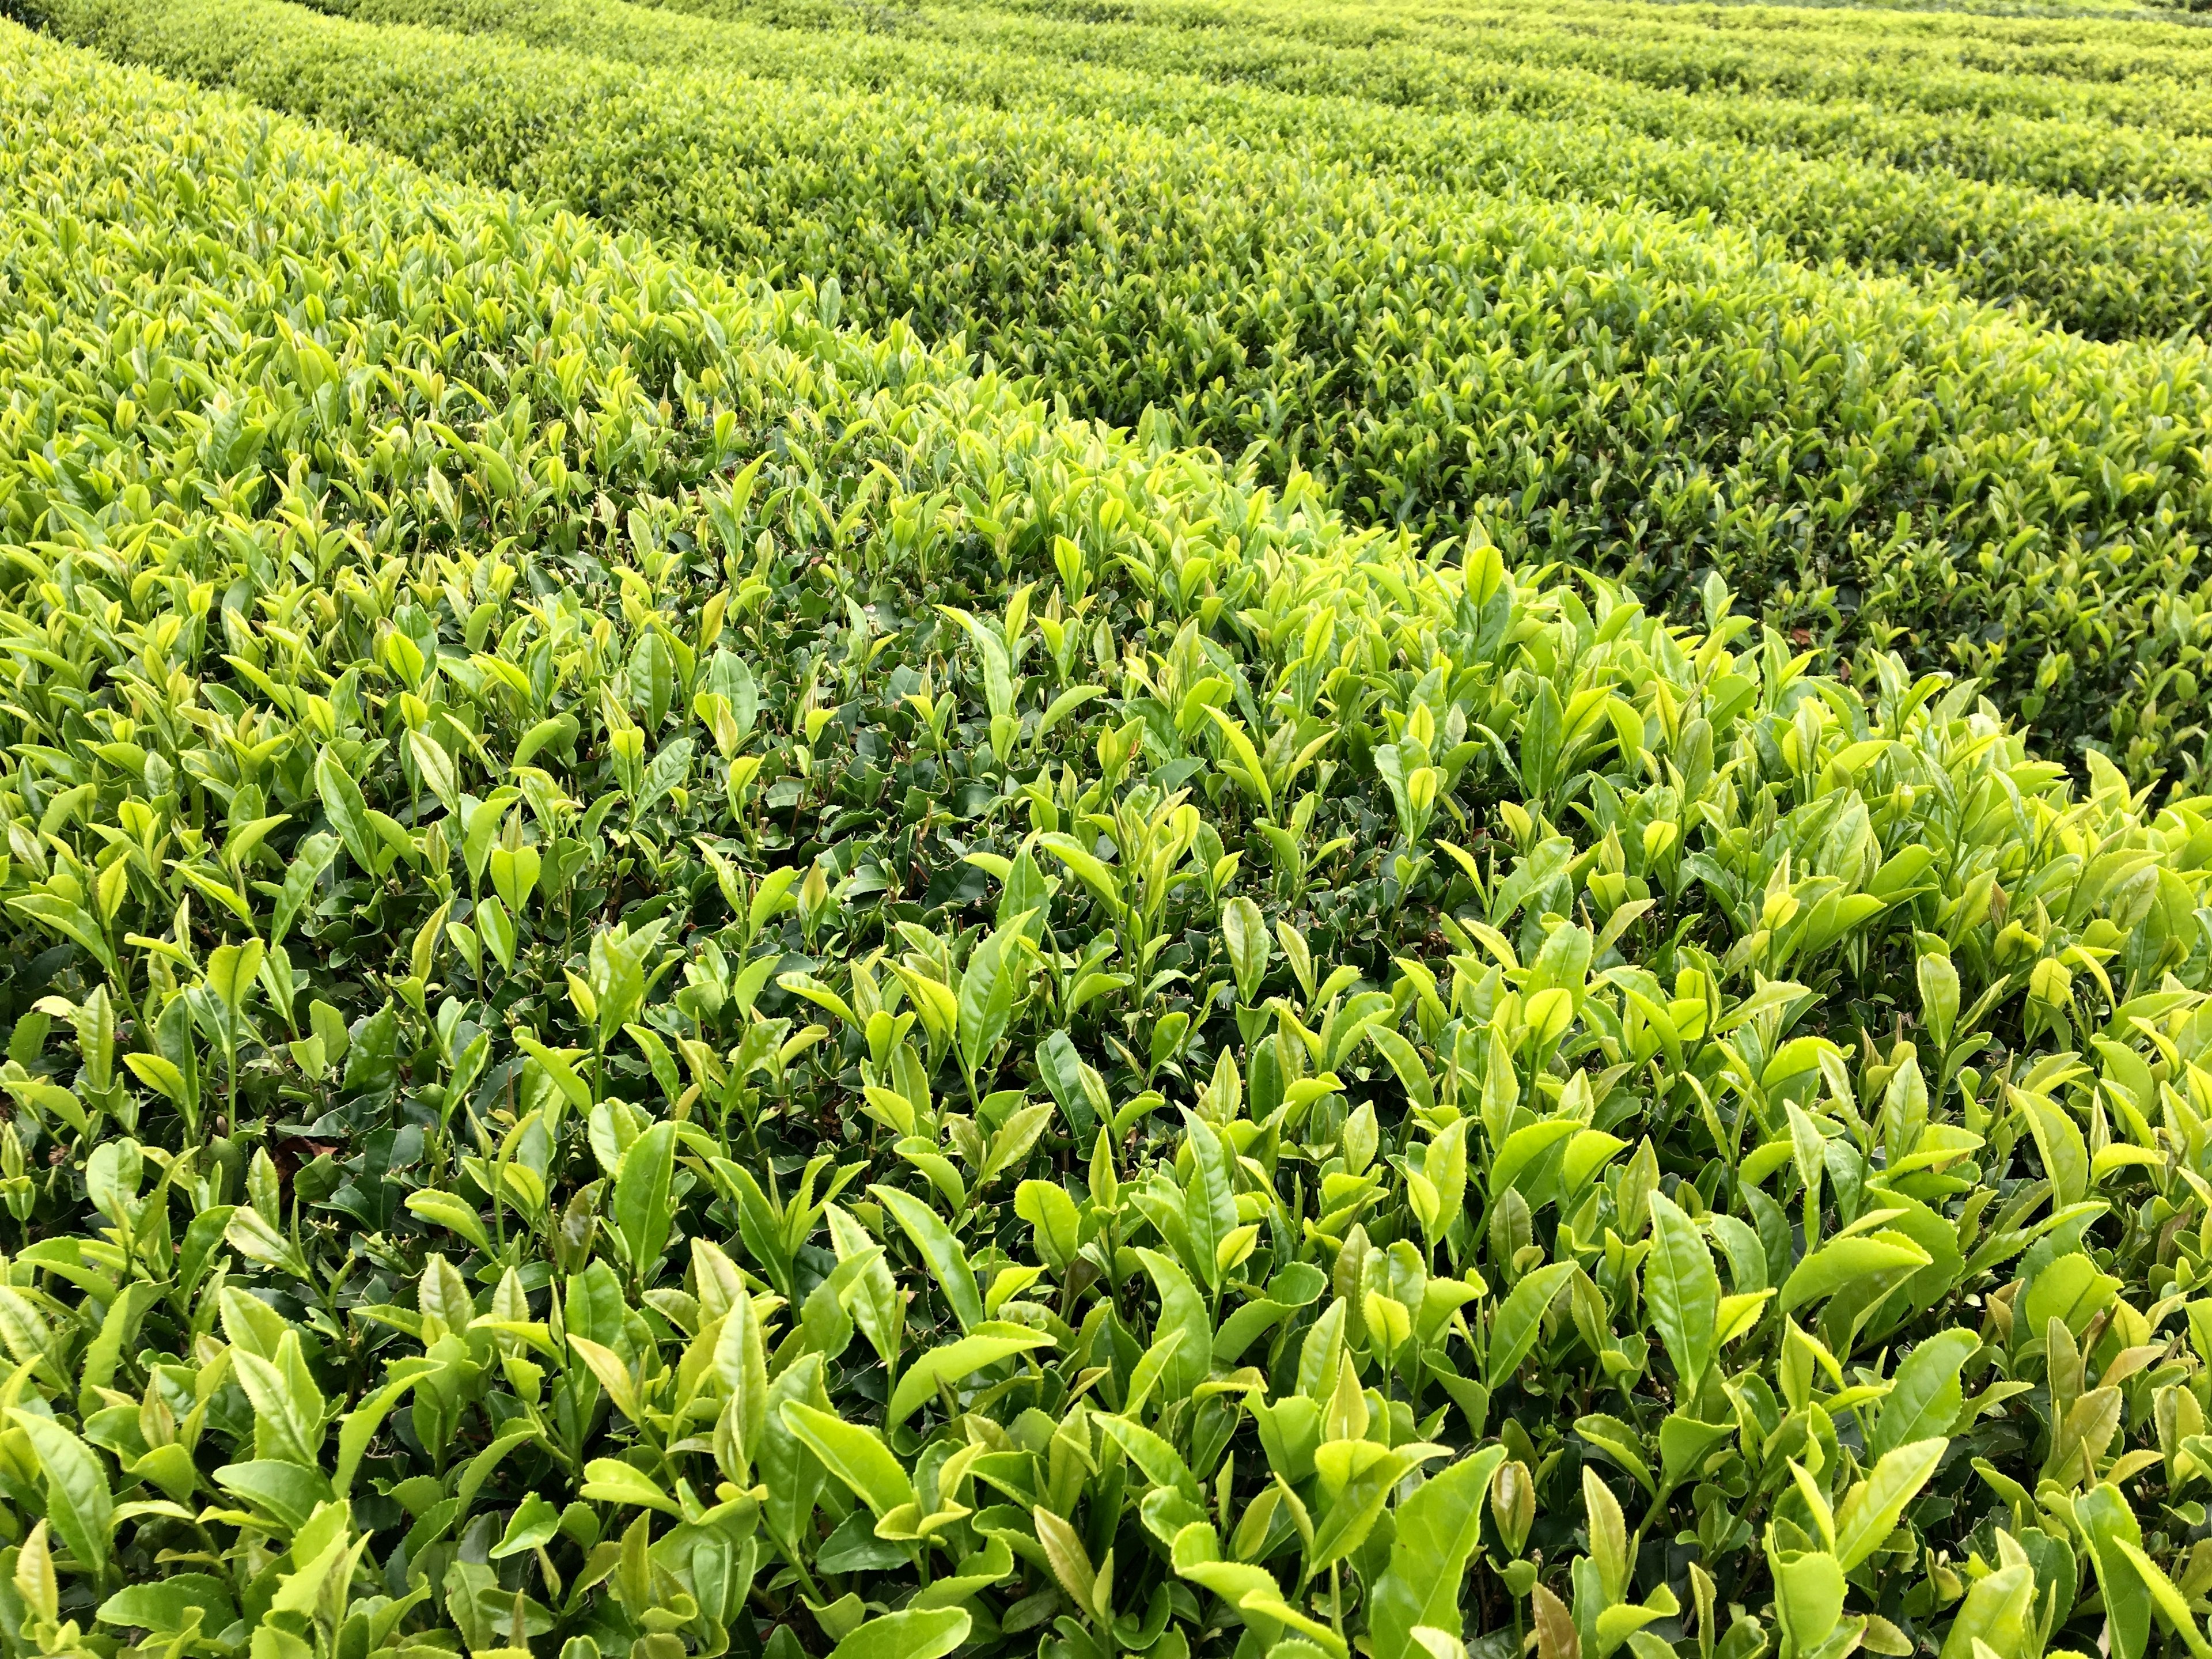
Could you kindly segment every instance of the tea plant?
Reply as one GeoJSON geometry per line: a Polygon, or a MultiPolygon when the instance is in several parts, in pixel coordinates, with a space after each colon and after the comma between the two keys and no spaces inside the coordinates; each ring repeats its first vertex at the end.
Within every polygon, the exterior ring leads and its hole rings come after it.
{"type": "MultiPolygon", "coordinates": [[[[1103,7],[1086,0],[997,0],[1010,9],[1055,18],[1130,20],[1188,31],[1235,29],[1356,47],[1413,42],[1443,55],[1508,67],[1585,68],[1613,81],[1685,92],[1778,93],[1816,101],[1863,100],[1886,107],[1972,118],[1992,112],[2093,119],[2103,124],[2203,134],[2207,117],[2199,94],[2210,64],[2201,29],[2175,22],[2112,27],[2085,18],[1974,18],[1948,6],[1913,15],[1908,9],[1859,6],[1607,4],[1600,0],[1553,0],[1540,9],[1454,3],[1413,14],[1373,3],[1322,8],[1301,0],[1213,0],[1103,7]]],[[[735,11],[744,0],[672,0],[684,8],[735,11]]],[[[796,0],[756,6],[770,15],[796,0]]]]}
{"type": "MultiPolygon", "coordinates": [[[[1495,109],[1605,121],[1656,137],[1705,138],[1781,146],[1805,156],[1845,156],[2062,192],[2125,198],[2203,200],[2212,175],[2205,140],[2087,116],[2057,117],[1949,107],[1931,112],[1814,86],[1775,94],[1741,88],[1693,92],[1616,79],[1591,69],[1487,57],[1483,27],[1423,28],[1402,9],[1312,9],[1285,0],[1232,10],[1220,7],[1110,9],[994,0],[988,4],[947,1],[867,10],[834,0],[656,0],[663,10],[708,16],[742,27],[759,73],[811,44],[805,74],[835,74],[848,58],[875,84],[920,84],[1012,102],[1034,95],[1042,63],[1148,70],[1154,76],[1197,75],[1213,83],[1421,108],[1449,131],[1442,112],[1495,109]],[[824,31],[848,36],[836,54],[821,51],[824,31]],[[954,43],[980,50],[956,54],[941,49],[954,43]]],[[[1897,11],[1855,9],[1849,40],[1818,42],[1821,56],[1864,57],[1899,20],[1897,11]]],[[[1068,73],[1054,98],[1079,98],[1097,82],[1091,73],[1068,73]]],[[[320,9],[369,16],[357,0],[321,0],[320,9]]],[[[604,48],[622,56],[641,43],[625,31],[604,48]]],[[[1109,76],[1101,105],[1127,94],[1109,76]]],[[[1803,8],[1790,9],[1784,28],[1802,27],[1803,8]]],[[[2174,29],[2173,34],[2203,49],[2201,35],[2174,29]]],[[[2137,26],[2126,37],[2136,44],[2154,32],[2137,26]]],[[[1754,15],[1752,7],[1731,6],[1729,16],[1754,15]]],[[[1942,4],[1948,22],[1966,7],[1942,4]]]]}
{"type": "Polygon", "coordinates": [[[556,212],[424,176],[323,133],[2,27],[3,365],[5,958],[0,1638],[23,1655],[886,1655],[1502,1656],[2202,1653],[2212,1334],[2204,1278],[2212,802],[2148,799],[2095,757],[2080,790],[1971,693],[1882,658],[1863,687],[1823,678],[1708,585],[1703,629],[1668,626],[1602,580],[1342,523],[1317,491],[1073,420],[915,343],[829,327],[826,297],[751,289],[556,212]]]}
{"type": "Polygon", "coordinates": [[[1177,435],[1261,459],[1277,483],[1315,463],[1358,520],[1456,537],[1475,524],[1516,559],[1559,558],[1619,574],[1692,617],[1708,568],[1806,643],[1900,649],[1915,665],[1973,672],[2065,754],[2092,741],[2141,781],[2198,747],[2206,638],[2198,547],[2212,519],[2212,478],[2203,471],[2209,380],[2203,343],[2105,349],[1905,286],[1777,261],[1763,238],[1654,216],[1516,198],[1442,198],[1368,167],[1175,131],[737,80],[718,71],[689,82],[493,40],[334,20],[270,0],[39,0],[39,15],[105,45],[302,112],[423,160],[684,238],[738,269],[828,274],[863,319],[906,315],[933,338],[961,334],[1080,411],[1130,423],[1165,410],[1177,435]]]}
{"type": "MultiPolygon", "coordinates": [[[[720,27],[617,0],[566,0],[559,5],[471,0],[350,0],[325,8],[362,21],[411,22],[512,36],[543,46],[694,73],[708,65],[815,82],[842,75],[899,92],[926,86],[963,104],[983,98],[1028,110],[1140,119],[1173,132],[1197,125],[1222,137],[1252,137],[1316,162],[1387,167],[1433,191],[1530,194],[1613,206],[1632,204],[1758,227],[1797,258],[1954,283],[1969,296],[2028,305],[2055,324],[2100,339],[2160,337],[2201,328],[2212,316],[2204,276],[2212,233],[2166,204],[2075,200],[2038,190],[1964,180],[1918,158],[1908,167],[1777,154],[1770,132],[1701,143],[1674,121],[1650,137],[1622,124],[1598,123],[1581,100],[1543,120],[1513,112],[1449,120],[1430,110],[1413,120],[1359,104],[1260,93],[1226,95],[1216,82],[1187,80],[1181,34],[1139,56],[1139,73],[1114,73],[1091,61],[1080,36],[1063,46],[1087,55],[1059,75],[1041,74],[1028,42],[1057,28],[988,32],[978,46],[951,51],[934,38],[895,46],[868,35],[834,55],[816,32],[720,27]]],[[[687,98],[658,77],[623,95],[630,101],[687,98]]]]}

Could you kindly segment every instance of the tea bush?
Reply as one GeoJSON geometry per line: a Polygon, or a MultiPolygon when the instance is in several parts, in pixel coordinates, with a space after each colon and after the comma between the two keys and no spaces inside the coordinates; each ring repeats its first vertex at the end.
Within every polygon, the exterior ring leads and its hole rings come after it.
{"type": "MultiPolygon", "coordinates": [[[[1499,67],[1589,70],[1613,81],[1676,91],[1769,94],[1818,101],[1852,100],[1970,119],[1993,113],[2066,118],[2203,135],[2209,130],[2202,94],[2212,61],[2202,28],[2177,22],[2115,28],[2090,19],[1974,18],[1948,9],[1917,15],[1888,9],[1557,0],[1540,10],[1494,3],[1452,3],[1413,13],[1382,4],[1322,6],[1303,0],[992,0],[994,4],[1036,16],[1091,22],[1139,21],[1188,32],[1229,30],[1359,49],[1401,42],[1499,67]]],[[[769,15],[810,0],[670,0],[678,7],[769,15]]]]}
{"type": "Polygon", "coordinates": [[[437,179],[312,128],[0,26],[0,273],[4,981],[0,1638],[20,1655],[899,1656],[1547,1658],[2202,1652],[2212,1334],[2206,1275],[2212,801],[2145,797],[2094,753],[2080,788],[1971,691],[1883,659],[1859,687],[1820,677],[1708,583],[1704,629],[1668,626],[1602,579],[1342,521],[1317,489],[1080,422],[890,327],[840,333],[831,292],[748,285],[544,207],[437,179]]]}
{"type": "MultiPolygon", "coordinates": [[[[1535,115],[1605,120],[1654,137],[1698,137],[1786,148],[1803,155],[1844,156],[2046,190],[2123,198],[2204,200],[2212,170],[2206,139],[2096,118],[1948,109],[1934,112],[1835,94],[1819,83],[1781,94],[1729,88],[1694,92],[1616,79],[1590,69],[1484,56],[1482,28],[1420,31],[1406,13],[1308,9],[1286,0],[1243,10],[1037,6],[1011,0],[964,5],[951,0],[864,9],[838,0],[653,0],[662,10],[706,16],[738,28],[762,72],[788,53],[811,76],[851,71],[878,85],[921,85],[1010,102],[1035,95],[1041,61],[1199,76],[1212,82],[1443,111],[1504,109],[1535,115]],[[824,52],[823,31],[847,36],[824,52]]],[[[1826,49],[1859,54],[1895,14],[1857,12],[1850,41],[1826,49]]],[[[1091,75],[1047,76],[1056,100],[1097,94],[1091,75]]],[[[645,44],[633,30],[610,38],[607,49],[623,56],[645,44]]],[[[349,0],[324,0],[324,9],[363,15],[349,0]]],[[[1101,107],[1123,94],[1112,80],[1101,107]]]]}
{"type": "MultiPolygon", "coordinates": [[[[1042,75],[1020,33],[981,50],[861,46],[848,74],[902,91],[925,85],[965,103],[996,83],[1000,100],[1021,110],[1072,112],[1290,147],[1311,161],[1390,168],[1432,190],[1523,192],[1754,224],[1802,259],[1953,279],[1972,296],[2028,304],[2059,325],[2100,339],[2155,337],[2201,328],[2212,314],[2205,277],[2212,231],[2166,204],[2096,203],[1839,158],[1802,159],[1736,141],[1702,142],[1678,130],[1653,137],[1588,118],[1534,120],[1502,113],[1472,120],[1406,116],[1358,104],[1255,93],[1227,97],[1216,82],[1162,77],[1179,66],[1173,49],[1157,54],[1137,73],[1107,72],[1091,62],[1042,75]]],[[[648,65],[661,72],[628,99],[694,100],[696,94],[664,73],[716,67],[818,82],[839,75],[838,58],[813,31],[733,30],[615,0],[526,3],[520,0],[351,0],[344,15],[512,35],[534,45],[648,65]]]]}
{"type": "Polygon", "coordinates": [[[2063,752],[2093,740],[2140,780],[2197,746],[2207,639],[2198,550],[2212,519],[2212,376],[2203,343],[2102,348],[1922,289],[1790,263],[1763,234],[1526,194],[1445,196],[1369,166],[1195,131],[700,73],[691,79],[485,39],[343,21],[269,0],[35,0],[36,14],[76,36],[320,119],[422,161],[682,239],[732,267],[836,278],[864,321],[907,316],[929,337],[964,337],[1079,412],[1128,424],[1165,408],[1184,439],[1260,459],[1275,483],[1312,465],[1358,520],[1453,537],[1477,523],[1515,558],[1562,558],[1623,575],[1680,613],[1713,568],[1782,627],[1978,675],[2063,752]]]}

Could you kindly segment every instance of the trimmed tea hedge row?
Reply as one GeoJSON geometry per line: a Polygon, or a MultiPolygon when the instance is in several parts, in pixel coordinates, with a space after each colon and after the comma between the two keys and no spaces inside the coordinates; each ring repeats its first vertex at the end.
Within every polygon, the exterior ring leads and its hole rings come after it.
{"type": "MultiPolygon", "coordinates": [[[[1506,110],[1547,117],[1605,120],[1646,136],[1746,143],[2059,191],[2127,199],[2212,200],[2212,141],[2093,119],[1924,112],[1838,98],[1686,92],[1612,78],[1586,69],[1500,61],[1480,56],[1480,32],[1403,38],[1402,18],[1344,40],[1314,27],[1285,27],[1282,9],[1194,28],[1147,10],[1106,17],[945,3],[865,12],[836,0],[652,0],[662,9],[744,26],[758,72],[785,72],[776,55],[801,50],[770,31],[801,32],[817,53],[805,63],[810,75],[858,77],[879,87],[918,86],[1007,103],[1035,96],[1038,61],[1200,77],[1218,85],[1249,85],[1297,94],[1352,98],[1431,111],[1506,110]],[[820,51],[823,31],[849,34],[833,52],[820,51]],[[955,58],[944,47],[971,47],[974,56],[955,58]]],[[[1085,74],[1053,79],[1055,99],[1089,97],[1098,109],[1119,108],[1120,82],[1109,79],[1103,93],[1085,74]]],[[[601,46],[594,34],[591,49],[626,56],[651,44],[634,35],[629,49],[601,46]]],[[[1434,141],[1449,148],[1449,126],[1434,141]]]]}
{"type": "Polygon", "coordinates": [[[430,164],[547,194],[618,222],[676,234],[733,266],[836,276],[862,318],[909,315],[927,336],[966,337],[1085,413],[1132,424],[1150,407],[1171,410],[1180,432],[1232,455],[1255,446],[1273,479],[1314,464],[1361,519],[1453,535],[1478,521],[1510,551],[1614,569],[1681,606],[1714,567],[1783,624],[1978,673],[2058,742],[2097,741],[2141,776],[2193,744],[2207,638],[2197,551],[2212,515],[2212,474],[2204,465],[2212,376],[2203,346],[2096,347],[1903,286],[1778,262],[1762,238],[1651,216],[1521,198],[1443,198],[1369,171],[1179,131],[704,75],[695,82],[490,40],[349,22],[265,0],[40,0],[40,14],[79,35],[334,124],[430,164]]]}
{"type": "Polygon", "coordinates": [[[1607,585],[1342,525],[1303,482],[1274,494],[1203,459],[1070,422],[890,334],[841,335],[783,296],[1,27],[0,132],[20,193],[0,211],[6,657],[4,1198],[0,1635],[19,1654],[683,1654],[1412,1656],[2011,1655],[2203,1646],[2193,1488],[2212,1467],[2203,1227],[2212,801],[2147,807],[2106,764],[2079,795],[1983,704],[1888,660],[1863,692],[1816,677],[1707,595],[1715,632],[1668,629],[1607,585]]]}
{"type": "MultiPolygon", "coordinates": [[[[2202,93],[2212,58],[2203,31],[2191,27],[1965,18],[1853,8],[1846,15],[1791,7],[1605,4],[1601,0],[1562,0],[1539,11],[1479,1],[1408,16],[1399,8],[1356,4],[1324,8],[1304,0],[1149,0],[1099,7],[1085,0],[1002,0],[1012,9],[1080,21],[1135,19],[1189,29],[1278,34],[1345,46],[1404,40],[1501,64],[1583,68],[1613,78],[1686,92],[1752,92],[1824,100],[1845,99],[1968,118],[1994,113],[2081,118],[2199,134],[2209,131],[2202,93]]],[[[681,0],[732,9],[743,0],[681,0]]]]}
{"type": "MultiPolygon", "coordinates": [[[[2029,301],[2062,325],[2103,338],[2199,329],[2212,311],[2212,229],[2169,206],[2094,204],[1844,161],[1806,161],[1734,144],[1648,139],[1604,126],[1498,115],[1448,121],[1266,94],[1225,94],[1216,83],[1071,65],[1049,76],[1018,52],[945,51],[931,46],[899,53],[910,72],[867,74],[866,82],[901,92],[927,86],[966,103],[995,78],[1014,108],[1206,131],[1288,148],[1316,162],[1400,169],[1424,187],[1471,192],[1523,191],[1753,222],[1802,257],[1917,276],[1945,272],[1977,297],[2029,301]]],[[[834,82],[836,50],[815,33],[732,30],[612,0],[353,0],[349,14],[362,21],[411,22],[513,36],[532,45],[680,71],[726,64],[734,72],[834,82]]],[[[660,88],[659,74],[645,98],[693,100],[692,90],[660,88]]],[[[886,53],[861,39],[858,58],[880,64],[886,53]]]]}

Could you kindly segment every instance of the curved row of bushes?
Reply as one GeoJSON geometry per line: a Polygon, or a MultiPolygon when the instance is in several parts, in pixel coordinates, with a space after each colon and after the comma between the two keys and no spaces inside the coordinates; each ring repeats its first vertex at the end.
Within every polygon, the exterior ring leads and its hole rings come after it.
{"type": "MultiPolygon", "coordinates": [[[[1614,79],[1683,91],[1767,94],[1823,100],[1842,99],[1968,118],[1993,113],[2083,118],[2202,135],[2208,131],[2202,93],[2209,65],[2203,32],[2187,26],[2052,24],[1856,8],[1844,13],[1803,7],[1556,4],[1538,11],[1493,4],[1457,5],[1413,18],[1391,6],[1315,7],[1306,0],[1218,0],[1097,8],[1083,0],[1007,0],[1020,10],[1079,21],[1150,21],[1187,30],[1279,35],[1353,48],[1399,41],[1492,64],[1552,69],[1577,66],[1614,79]]],[[[682,0],[733,9],[746,0],[682,0]]],[[[771,10],[792,0],[767,0],[771,10]]]]}
{"type": "Polygon", "coordinates": [[[1846,260],[1870,270],[1949,277],[1976,298],[2028,304],[2060,325],[2106,340],[2202,330],[2212,313],[2212,235],[2197,214],[2167,204],[2095,203],[1840,158],[1802,159],[1729,139],[1711,142],[1674,132],[1656,138],[1594,121],[1587,109],[1567,119],[1498,113],[1443,119],[1353,102],[1237,89],[1182,75],[1170,53],[1139,70],[1109,70],[1087,62],[1044,68],[1017,40],[996,47],[884,45],[872,36],[757,29],[681,17],[619,0],[567,0],[539,6],[511,0],[346,0],[342,11],[361,21],[406,22],[511,37],[537,46],[687,73],[725,65],[731,72],[876,88],[1176,130],[1199,125],[1217,137],[1291,149],[1317,161],[1389,169],[1428,189],[1468,192],[1519,191],[1755,224],[1810,261],[1846,260]]]}
{"type": "Polygon", "coordinates": [[[1188,439],[1258,458],[1273,479],[1310,465],[1361,520],[1453,535],[1477,522],[1511,551],[1617,571],[1676,605],[1713,568],[1808,641],[1863,641],[1979,676],[2062,744],[2088,738],[2141,775],[2191,745],[2204,646],[2197,550],[2212,516],[2204,443],[2212,375],[2203,347],[2100,348],[1908,287],[1782,261],[1768,238],[1518,195],[1443,198],[1370,171],[1180,131],[702,75],[696,82],[490,39],[349,22],[268,0],[40,0],[40,14],[76,35],[322,119],[436,167],[548,195],[616,222],[676,235],[731,266],[836,277],[858,317],[909,316],[927,337],[958,335],[1085,413],[1127,424],[1161,408],[1188,439]]]}
{"type": "MultiPolygon", "coordinates": [[[[1808,156],[1845,158],[2050,191],[2122,199],[2212,200],[2212,140],[2094,118],[1900,108],[1803,89],[1798,96],[1656,87],[1575,67],[1482,56],[1483,32],[1407,37],[1398,19],[1341,40],[1317,17],[1281,8],[1201,27],[1158,8],[1097,16],[1024,6],[934,4],[864,11],[836,0],[652,0],[662,9],[744,27],[761,72],[781,72],[780,56],[812,48],[809,73],[882,85],[925,84],[963,96],[1013,102],[1033,95],[1038,62],[1200,77],[1217,85],[1255,87],[1306,96],[1346,97],[1431,112],[1494,110],[1611,123],[1650,137],[1694,138],[1784,148],[1808,156]],[[974,56],[953,59],[946,46],[971,47],[974,56]],[[823,51],[825,32],[848,37],[823,51]]],[[[1091,83],[1080,70],[1052,78],[1056,98],[1082,97],[1091,83]]],[[[1449,123],[1435,142],[1449,146],[1449,123]]]]}
{"type": "Polygon", "coordinates": [[[774,1656],[1402,1659],[1534,1646],[1542,1659],[2148,1650],[2202,1642],[2186,1495],[2207,1477],[2202,1188],[2212,802],[2146,806],[2106,764],[2079,794],[1983,703],[1888,660],[1862,690],[1818,677],[1707,592],[1711,632],[1670,629],[1605,583],[1343,525],[1304,482],[1273,493],[1206,459],[1075,422],[915,343],[832,330],[819,301],[747,287],[545,208],[443,181],[224,97],[191,93],[0,26],[3,377],[0,878],[8,1414],[0,1440],[0,1636],[15,1654],[774,1656]]]}

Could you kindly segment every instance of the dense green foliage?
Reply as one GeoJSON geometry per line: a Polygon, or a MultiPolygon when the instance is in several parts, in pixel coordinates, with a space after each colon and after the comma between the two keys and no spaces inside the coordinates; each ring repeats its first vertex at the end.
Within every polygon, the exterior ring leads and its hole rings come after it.
{"type": "Polygon", "coordinates": [[[36,23],[216,92],[0,26],[0,1649],[9,1659],[2212,1659],[2212,796],[2196,795],[2212,508],[2212,368],[2201,340],[2085,342],[2200,323],[2199,149],[2112,115],[2190,131],[2212,39],[2178,27],[1640,4],[1327,9],[1297,0],[1026,0],[842,14],[801,0],[10,0],[36,23]]]}
{"type": "MultiPolygon", "coordinates": [[[[2212,39],[2194,27],[2111,29],[2082,21],[2032,22],[1855,10],[1843,13],[1774,7],[1561,0],[1540,9],[1495,3],[1455,3],[1415,14],[1374,3],[1321,8],[1304,0],[1000,0],[1007,8],[1057,20],[1151,21],[1188,30],[1224,30],[1361,47],[1402,40],[1446,55],[1518,68],[1581,68],[1642,85],[1689,92],[1718,90],[1864,100],[1886,106],[1970,117],[1994,112],[2087,118],[2201,135],[2212,121],[2201,94],[2212,63],[2212,39]]],[[[775,12],[794,0],[675,0],[680,6],[775,12]]]]}
{"type": "MultiPolygon", "coordinates": [[[[1971,691],[1873,655],[1859,685],[1822,676],[1705,580],[1702,629],[1669,626],[1601,578],[1344,521],[1303,474],[1273,489],[1203,455],[1087,424],[890,326],[841,333],[830,290],[776,291],[0,24],[0,542],[3,1235],[0,1639],[16,1655],[539,1656],[1351,1659],[1706,1659],[2204,1652],[2212,1249],[2212,799],[2148,797],[2093,751],[2079,787],[1971,691]]],[[[455,40],[453,95],[495,61],[455,40]]]]}
{"type": "MultiPolygon", "coordinates": [[[[848,62],[878,84],[925,84],[969,96],[1033,97],[1041,62],[1103,66],[1439,110],[1496,109],[1607,121],[1652,137],[1722,139],[1780,146],[1807,155],[1850,156],[1909,167],[1939,167],[1972,178],[2114,198],[2203,199],[2212,187],[2212,146],[2205,140],[2096,119],[1923,111],[1831,95],[1820,85],[1796,98],[1727,89],[1692,92],[1614,79],[1589,70],[1481,57],[1482,32],[1407,39],[1404,13],[1388,13],[1389,27],[1349,30],[1344,12],[1328,11],[1328,33],[1314,28],[1315,13],[1283,5],[1259,15],[1125,9],[1109,18],[1097,8],[1038,11],[1015,0],[1009,9],[946,1],[862,10],[836,0],[657,0],[665,8],[768,29],[806,31],[809,76],[837,75],[848,62]],[[821,31],[864,29],[866,35],[822,52],[821,31]],[[942,47],[980,48],[950,58],[942,47]]],[[[799,51],[801,42],[763,40],[757,32],[745,44],[756,54],[799,51]]],[[[598,36],[621,56],[651,47],[647,38],[598,36]]],[[[1075,76],[1052,87],[1055,99],[1081,95],[1089,80],[1075,76]]]]}
{"type": "MultiPolygon", "coordinates": [[[[982,93],[1025,110],[1135,121],[1170,131],[1200,125],[1218,137],[1293,146],[1310,162],[1389,167],[1427,189],[1463,192],[1515,191],[1617,205],[1634,204],[1754,223],[1802,258],[1847,260],[1869,270],[1948,274],[1975,297],[2026,301],[2058,324],[2100,338],[2166,335],[2212,320],[2211,228],[2169,204],[2099,204],[1849,160],[1805,160],[1730,140],[1701,142],[1674,131],[1656,137],[1590,120],[1586,108],[1566,122],[1504,113],[1473,119],[1379,110],[1368,103],[1266,94],[1225,96],[1218,83],[1175,75],[1182,36],[1170,37],[1139,71],[1106,71],[1088,62],[1043,76],[1025,42],[1057,27],[951,51],[929,44],[893,49],[853,35],[848,75],[892,89],[924,86],[964,104],[982,93]]],[[[837,77],[840,58],[815,31],[717,27],[613,0],[574,0],[551,6],[504,0],[354,0],[332,8],[359,18],[512,34],[533,45],[629,61],[661,72],[713,67],[820,82],[837,77]]],[[[693,101],[693,92],[658,77],[651,97],[693,101]]]]}
{"type": "Polygon", "coordinates": [[[1182,439],[1257,457],[1276,483],[1310,465],[1356,518],[1440,537],[1480,524],[1512,557],[1557,557],[1618,573],[1680,610],[1714,568],[1782,627],[1976,674],[2060,746],[2090,738],[2140,778],[2195,747],[2211,616],[2200,603],[2199,540],[2212,526],[2212,368],[2203,343],[2102,348],[1923,289],[1781,259],[1769,238],[1640,210],[1443,191],[1355,158],[1139,122],[699,73],[696,78],[448,32],[358,24],[269,0],[32,0],[33,13],[73,35],[331,123],[420,160],[682,239],[731,266],[837,281],[862,321],[905,316],[933,338],[958,334],[1082,413],[1128,424],[1165,409],[1182,439]]]}

